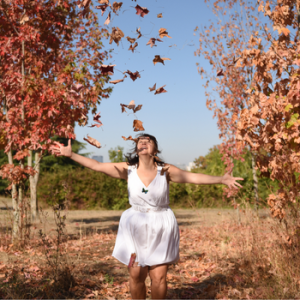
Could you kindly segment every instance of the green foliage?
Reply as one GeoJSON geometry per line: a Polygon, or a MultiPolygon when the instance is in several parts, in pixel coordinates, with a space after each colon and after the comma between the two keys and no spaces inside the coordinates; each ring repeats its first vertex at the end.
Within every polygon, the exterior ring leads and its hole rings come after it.
{"type": "Polygon", "coordinates": [[[125,156],[124,158],[123,152],[124,148],[119,146],[118,146],[114,149],[111,148],[108,152],[109,154],[109,158],[111,162],[124,162],[125,160],[125,156]]]}

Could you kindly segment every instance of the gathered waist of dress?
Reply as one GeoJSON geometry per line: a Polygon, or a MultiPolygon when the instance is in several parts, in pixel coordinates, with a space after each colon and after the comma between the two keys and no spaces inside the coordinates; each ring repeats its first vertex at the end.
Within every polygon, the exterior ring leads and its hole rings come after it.
{"type": "Polygon", "coordinates": [[[158,206],[152,207],[146,206],[132,205],[131,207],[135,210],[145,213],[150,212],[156,212],[163,211],[167,211],[169,207],[168,205],[164,206],[158,206]]]}

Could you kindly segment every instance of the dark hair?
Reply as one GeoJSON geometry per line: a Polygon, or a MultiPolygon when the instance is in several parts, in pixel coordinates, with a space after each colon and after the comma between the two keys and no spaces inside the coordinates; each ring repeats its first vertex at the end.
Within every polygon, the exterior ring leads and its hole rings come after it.
{"type": "Polygon", "coordinates": [[[154,143],[156,156],[154,158],[154,162],[158,164],[156,165],[163,166],[164,166],[164,162],[156,155],[162,151],[158,150],[158,145],[157,141],[155,137],[149,134],[143,133],[137,135],[135,140],[136,142],[131,152],[127,153],[127,155],[125,155],[128,165],[138,165],[139,163],[139,156],[136,156],[137,152],[137,144],[139,139],[143,137],[149,137],[154,143]]]}

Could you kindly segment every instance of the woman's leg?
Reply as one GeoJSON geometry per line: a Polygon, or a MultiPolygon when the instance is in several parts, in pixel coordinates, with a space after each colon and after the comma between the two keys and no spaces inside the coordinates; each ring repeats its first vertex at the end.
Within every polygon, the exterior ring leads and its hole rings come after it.
{"type": "Polygon", "coordinates": [[[151,280],[151,293],[152,299],[164,299],[166,298],[167,290],[167,283],[166,278],[167,276],[168,264],[161,264],[163,265],[151,266],[149,272],[149,273],[151,280]]]}
{"type": "Polygon", "coordinates": [[[132,299],[146,299],[146,289],[145,280],[148,274],[148,266],[142,267],[139,266],[129,267],[129,274],[130,276],[129,283],[132,299]]]}

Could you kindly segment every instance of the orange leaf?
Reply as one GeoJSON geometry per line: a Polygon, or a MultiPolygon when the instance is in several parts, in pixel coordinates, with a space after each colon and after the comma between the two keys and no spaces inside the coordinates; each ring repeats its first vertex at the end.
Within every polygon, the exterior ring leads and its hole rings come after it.
{"type": "Polygon", "coordinates": [[[99,142],[95,139],[87,135],[87,138],[82,138],[90,144],[98,148],[101,148],[101,146],[100,142],[99,142]]]}
{"type": "Polygon", "coordinates": [[[134,131],[143,131],[145,130],[143,126],[143,122],[139,120],[135,120],[134,119],[133,124],[134,131]]]}
{"type": "Polygon", "coordinates": [[[161,59],[160,55],[155,55],[155,58],[153,60],[154,65],[159,62],[160,63],[164,64],[164,61],[167,60],[172,60],[170,58],[166,58],[162,57],[161,59]]]}
{"type": "Polygon", "coordinates": [[[167,92],[164,88],[166,85],[163,86],[157,89],[156,90],[154,94],[154,95],[162,93],[166,93],[167,92]]]}
{"type": "Polygon", "coordinates": [[[160,28],[159,31],[159,36],[162,38],[166,36],[166,37],[171,38],[168,34],[168,33],[165,28],[160,28]]]}

